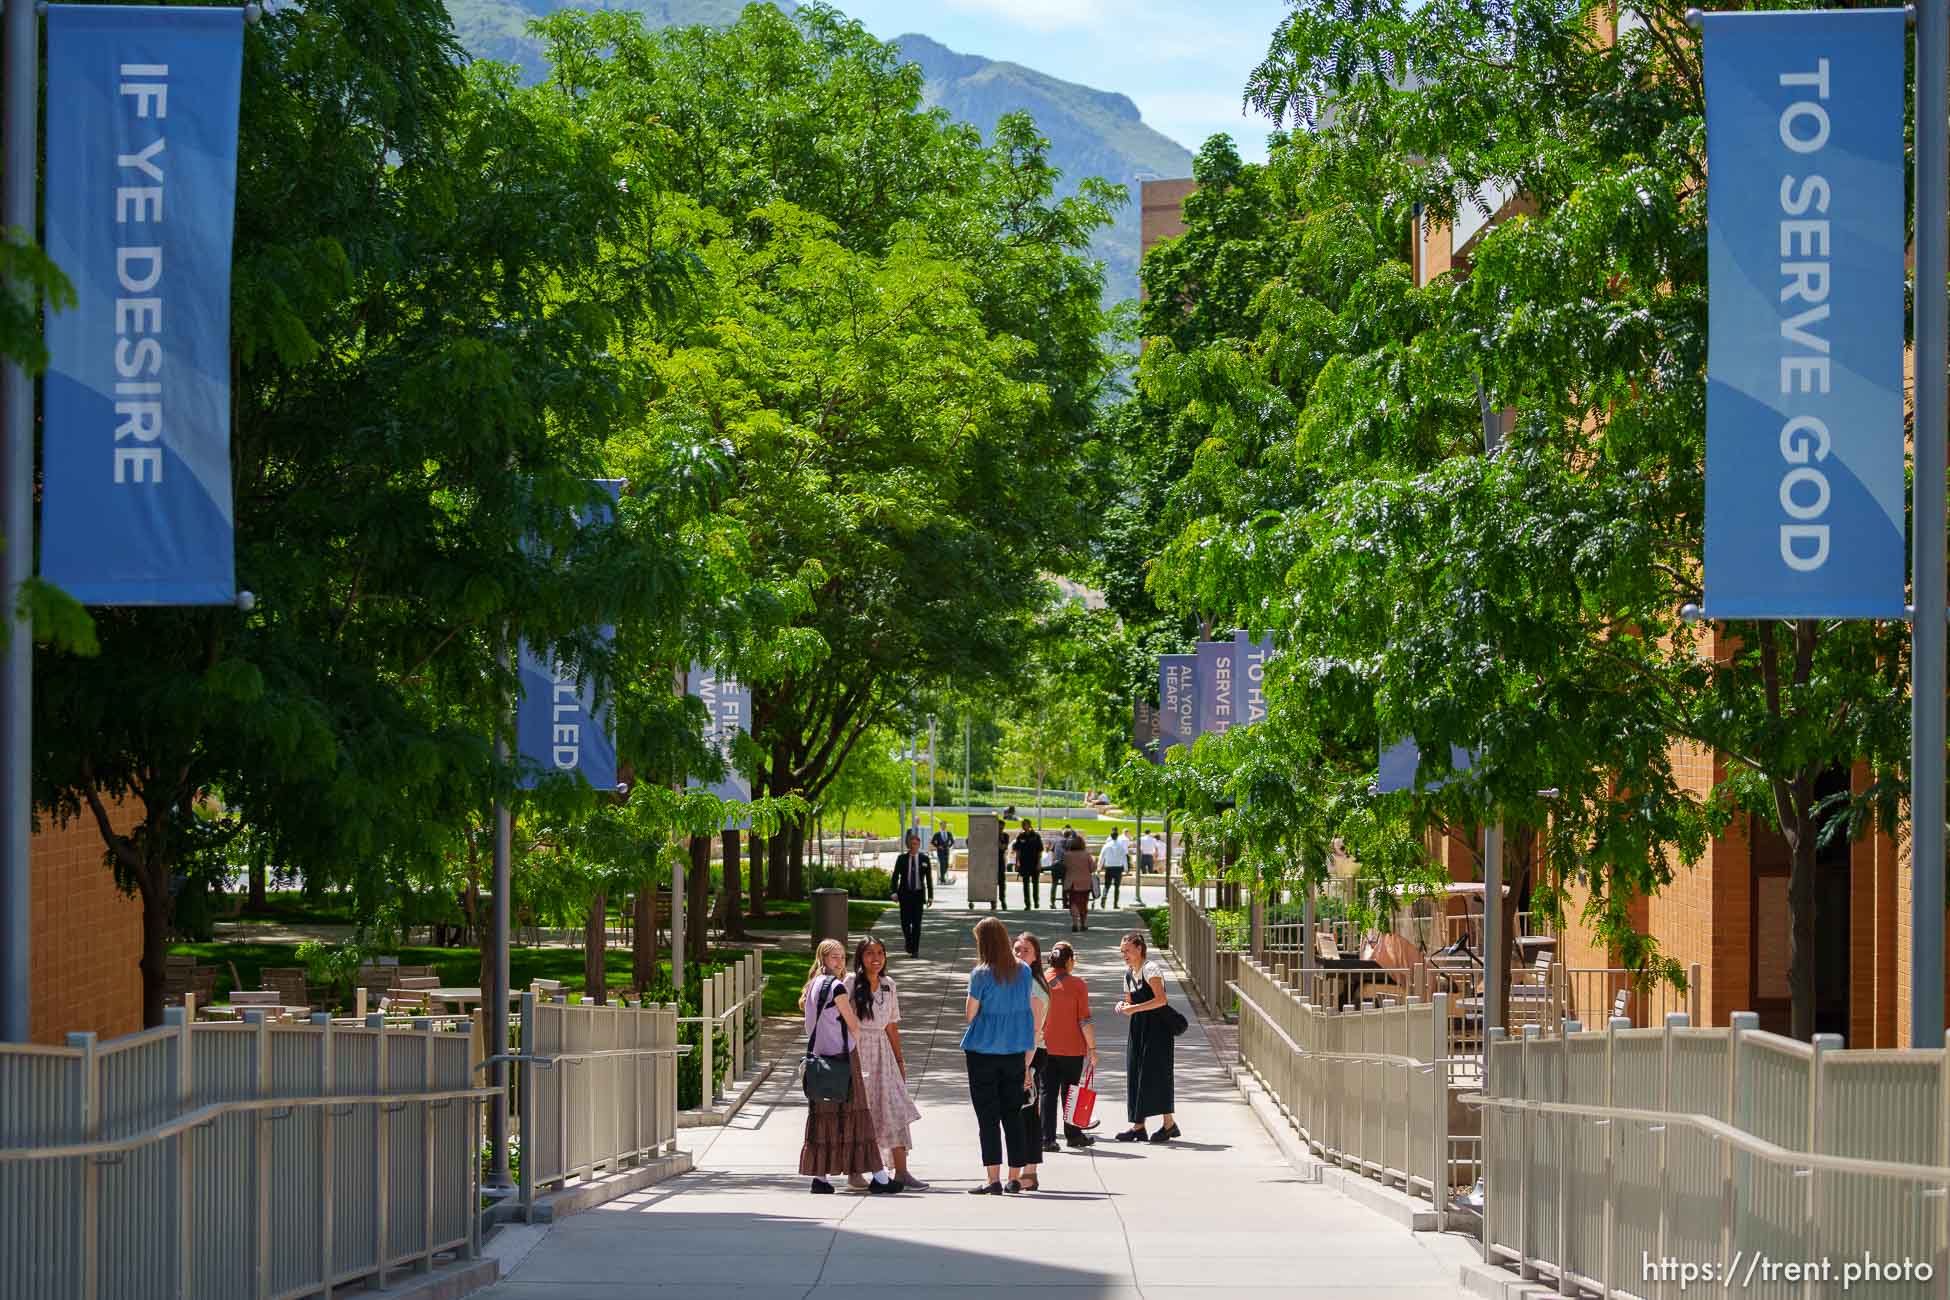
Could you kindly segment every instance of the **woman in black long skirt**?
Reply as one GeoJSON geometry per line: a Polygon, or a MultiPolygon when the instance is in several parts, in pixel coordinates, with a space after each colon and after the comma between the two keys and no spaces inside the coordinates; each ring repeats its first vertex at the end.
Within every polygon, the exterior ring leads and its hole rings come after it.
{"type": "Polygon", "coordinates": [[[1148,940],[1142,932],[1128,933],[1119,947],[1126,964],[1125,999],[1117,1004],[1116,1011],[1130,1020],[1126,1066],[1129,1128],[1116,1134],[1116,1141],[1164,1143],[1182,1136],[1174,1118],[1174,1037],[1160,1012],[1167,1006],[1162,965],[1148,956],[1148,940]],[[1154,1114],[1162,1120],[1156,1132],[1147,1133],[1145,1121],[1154,1114]]]}

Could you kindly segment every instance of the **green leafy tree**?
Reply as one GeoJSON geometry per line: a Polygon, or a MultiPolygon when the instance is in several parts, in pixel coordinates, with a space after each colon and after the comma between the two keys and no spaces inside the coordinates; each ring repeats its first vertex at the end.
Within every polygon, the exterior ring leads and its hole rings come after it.
{"type": "Polygon", "coordinates": [[[1572,881],[1587,887],[1586,917],[1629,965],[1673,976],[1674,965],[1630,925],[1631,902],[1663,887],[1739,809],[1773,820],[1791,845],[1793,1030],[1814,1030],[1814,860],[1818,840],[1891,817],[1902,785],[1891,775],[1852,795],[1832,779],[1856,760],[1893,774],[1907,745],[1903,629],[1890,624],[1742,623],[1695,629],[1679,622],[1680,606],[1699,599],[1705,350],[1704,136],[1697,43],[1677,5],[1640,7],[1647,26],[1611,43],[1609,8],[1515,0],[1345,5],[1301,0],[1248,84],[1248,101],[1279,118],[1316,120],[1316,132],[1277,141],[1268,167],[1210,170],[1220,195],[1187,208],[1193,230],[1146,263],[1156,333],[1140,388],[1173,421],[1208,432],[1166,503],[1177,533],[1149,575],[1151,594],[1170,610],[1273,625],[1295,664],[1272,703],[1281,726],[1315,737],[1316,771],[1354,826],[1374,807],[1360,796],[1377,744],[1410,733],[1436,755],[1453,744],[1483,751],[1469,776],[1408,796],[1413,824],[1466,826],[1502,817],[1547,909],[1572,881]],[[1481,236],[1449,273],[1418,289],[1405,258],[1421,222],[1442,222],[1482,196],[1521,195],[1516,213],[1481,236]],[[1737,775],[1702,800],[1674,776],[1675,742],[1719,751],[1737,775]],[[1484,409],[1500,414],[1501,448],[1485,454],[1484,409]],[[1262,286],[1250,295],[1226,266],[1253,266],[1262,286]]]}

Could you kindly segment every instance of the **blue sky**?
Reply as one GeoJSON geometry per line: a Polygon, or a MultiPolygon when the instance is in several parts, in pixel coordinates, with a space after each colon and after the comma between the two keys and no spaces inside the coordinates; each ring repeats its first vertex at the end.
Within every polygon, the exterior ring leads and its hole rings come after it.
{"type": "Polygon", "coordinates": [[[1128,95],[1138,106],[1145,122],[1195,152],[1209,134],[1230,133],[1247,161],[1264,161],[1270,123],[1256,116],[1241,116],[1241,93],[1249,71],[1264,55],[1271,33],[1289,8],[1284,0],[835,0],[836,6],[885,40],[915,30],[957,51],[1023,64],[1063,79],[1128,95]]]}

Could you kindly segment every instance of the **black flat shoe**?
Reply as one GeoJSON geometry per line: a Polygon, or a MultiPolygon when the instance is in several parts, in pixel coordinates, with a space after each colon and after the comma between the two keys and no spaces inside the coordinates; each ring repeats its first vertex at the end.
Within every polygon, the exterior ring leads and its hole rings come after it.
{"type": "Polygon", "coordinates": [[[880,1195],[897,1194],[904,1190],[904,1184],[899,1180],[890,1178],[887,1182],[874,1181],[869,1184],[868,1190],[870,1195],[880,1195]]]}
{"type": "Polygon", "coordinates": [[[1154,1133],[1148,1140],[1151,1144],[1161,1144],[1180,1137],[1181,1134],[1177,1126],[1173,1124],[1154,1133]]]}
{"type": "Polygon", "coordinates": [[[1149,1140],[1146,1132],[1142,1127],[1120,1131],[1115,1136],[1115,1140],[1121,1142],[1141,1142],[1149,1140]]]}
{"type": "Polygon", "coordinates": [[[835,1190],[831,1183],[824,1180],[816,1178],[812,1180],[810,1190],[813,1194],[828,1195],[834,1194],[835,1190]]]}
{"type": "Polygon", "coordinates": [[[1042,1150],[1047,1153],[1057,1152],[1061,1150],[1061,1144],[1055,1141],[1051,1141],[1043,1144],[1042,1150]]]}
{"type": "Polygon", "coordinates": [[[1023,1190],[1023,1185],[1019,1180],[1010,1179],[1005,1186],[1004,1191],[1008,1194],[1020,1194],[1023,1190]]]}
{"type": "Polygon", "coordinates": [[[994,1182],[984,1186],[968,1189],[968,1194],[975,1195],[1003,1195],[1003,1188],[1001,1182],[994,1182]]]}

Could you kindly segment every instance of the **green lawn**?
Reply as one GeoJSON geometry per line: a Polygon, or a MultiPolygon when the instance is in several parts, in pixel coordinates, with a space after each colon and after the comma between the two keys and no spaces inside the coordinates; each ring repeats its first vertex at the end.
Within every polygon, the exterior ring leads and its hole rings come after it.
{"type": "MultiPolygon", "coordinates": [[[[898,810],[885,810],[880,812],[849,817],[846,828],[850,837],[856,837],[863,829],[876,838],[893,838],[900,831],[898,810]]],[[[936,815],[935,822],[946,826],[957,837],[957,848],[964,848],[968,833],[968,815],[964,813],[941,813],[936,815]]],[[[1086,833],[1094,837],[1104,834],[1113,826],[1121,826],[1128,832],[1134,831],[1136,824],[1135,816],[1122,819],[1100,819],[1083,823],[1086,833]]],[[[1043,819],[1044,830],[1059,829],[1066,823],[1063,813],[1052,808],[1052,815],[1043,819]]],[[[828,816],[824,828],[827,834],[837,836],[839,829],[838,819],[828,816]]],[[[1152,815],[1145,818],[1146,828],[1160,830],[1162,823],[1158,816],[1152,815]]],[[[926,835],[929,824],[927,811],[923,807],[918,819],[926,835]]],[[[1016,823],[1010,823],[1010,831],[1016,830],[1016,823]]]]}
{"type": "MultiPolygon", "coordinates": [[[[194,956],[200,963],[218,966],[217,998],[222,1002],[233,987],[232,966],[245,988],[257,987],[261,967],[299,965],[294,944],[236,942],[173,944],[170,953],[194,956]]],[[[583,952],[564,948],[517,948],[511,951],[511,984],[520,990],[537,978],[560,980],[568,991],[584,991],[583,952]]],[[[766,950],[763,954],[763,970],[772,979],[765,991],[766,1014],[797,1014],[797,998],[810,967],[807,955],[766,950]]],[[[397,954],[402,965],[431,965],[442,979],[452,986],[470,987],[479,984],[480,954],[476,948],[404,947],[397,954]]],[[[633,957],[627,948],[611,947],[606,956],[606,969],[612,988],[629,984],[633,957]]],[[[710,958],[719,965],[736,959],[745,949],[712,949],[710,958]]],[[[667,959],[659,967],[661,979],[668,981],[670,967],[667,959]]]]}
{"type": "Polygon", "coordinates": [[[253,910],[247,905],[237,916],[216,918],[248,924],[357,924],[353,901],[349,894],[323,894],[311,899],[300,891],[268,891],[265,907],[253,910]]]}

